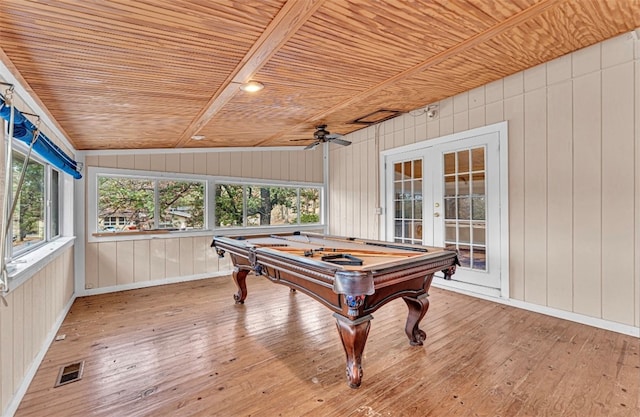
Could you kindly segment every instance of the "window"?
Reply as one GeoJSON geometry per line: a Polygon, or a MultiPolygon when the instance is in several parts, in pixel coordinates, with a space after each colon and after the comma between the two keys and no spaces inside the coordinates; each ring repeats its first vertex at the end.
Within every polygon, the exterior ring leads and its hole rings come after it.
{"type": "Polygon", "coordinates": [[[15,208],[12,220],[12,226],[9,231],[9,238],[12,243],[12,257],[28,252],[46,242],[60,235],[59,218],[60,211],[59,206],[60,183],[59,172],[37,159],[32,155],[25,167],[26,154],[20,151],[14,150],[12,154],[12,204],[15,208]],[[22,178],[22,186],[19,196],[17,192],[22,178]],[[24,176],[21,175],[24,168],[24,176]]]}
{"type": "Polygon", "coordinates": [[[113,176],[101,175],[97,177],[98,195],[98,205],[97,214],[98,232],[112,232],[154,230],[162,229],[175,230],[205,229],[205,181],[180,179],[170,180],[155,178],[145,178],[126,176],[113,176]]]}
{"type": "Polygon", "coordinates": [[[323,221],[322,184],[264,182],[254,179],[234,179],[192,174],[177,174],[165,172],[141,171],[101,167],[88,167],[87,174],[88,188],[87,207],[89,242],[148,239],[151,233],[156,238],[170,238],[172,232],[181,233],[181,237],[190,235],[197,236],[213,233],[236,233],[235,229],[250,228],[253,233],[263,233],[257,229],[287,230],[318,230],[323,221]]]}
{"type": "Polygon", "coordinates": [[[312,187],[306,188],[274,185],[232,184],[218,183],[216,187],[215,199],[216,203],[216,227],[224,228],[235,227],[254,227],[279,226],[305,224],[319,224],[321,219],[320,212],[321,203],[320,198],[320,187],[312,187]]]}

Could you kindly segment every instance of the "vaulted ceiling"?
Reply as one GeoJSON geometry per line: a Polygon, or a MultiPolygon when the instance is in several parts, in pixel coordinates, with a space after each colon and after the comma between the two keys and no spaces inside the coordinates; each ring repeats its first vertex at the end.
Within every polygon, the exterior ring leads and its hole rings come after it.
{"type": "Polygon", "coordinates": [[[288,146],[308,144],[294,139],[312,139],[315,125],[326,124],[331,132],[345,134],[367,126],[361,120],[375,122],[396,112],[406,112],[487,83],[633,29],[640,27],[640,0],[247,0],[243,1],[163,0],[60,1],[0,0],[0,59],[39,100],[78,150],[204,147],[288,146]],[[239,90],[239,85],[249,80],[260,81],[266,88],[253,94],[239,90]],[[192,141],[193,135],[204,135],[204,140],[192,141]]]}

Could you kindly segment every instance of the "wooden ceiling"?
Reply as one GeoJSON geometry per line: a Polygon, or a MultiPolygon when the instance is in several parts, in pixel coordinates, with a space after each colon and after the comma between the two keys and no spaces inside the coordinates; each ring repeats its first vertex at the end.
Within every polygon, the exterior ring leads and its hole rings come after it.
{"type": "Polygon", "coordinates": [[[325,122],[331,132],[345,134],[365,127],[352,121],[382,109],[406,112],[487,83],[633,29],[640,27],[640,0],[254,0],[236,1],[170,0],[54,1],[0,0],[0,59],[22,79],[78,150],[207,147],[284,146],[308,144],[291,139],[312,139],[314,126],[325,122]],[[264,83],[265,89],[253,95],[239,90],[239,84],[251,79],[264,83]],[[201,142],[189,139],[194,134],[206,136],[201,142]]]}

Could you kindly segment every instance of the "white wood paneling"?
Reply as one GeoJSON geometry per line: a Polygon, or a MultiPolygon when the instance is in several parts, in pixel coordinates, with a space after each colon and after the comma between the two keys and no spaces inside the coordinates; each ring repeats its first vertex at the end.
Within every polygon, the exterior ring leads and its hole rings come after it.
{"type": "Polygon", "coordinates": [[[116,256],[117,260],[116,269],[116,279],[117,285],[126,285],[134,282],[134,248],[133,241],[120,241],[116,243],[116,256]]]}
{"type": "Polygon", "coordinates": [[[85,288],[88,289],[97,288],[99,285],[98,277],[99,277],[99,243],[85,243],[85,288]]]}
{"type": "Polygon", "coordinates": [[[117,242],[102,242],[98,244],[98,287],[111,287],[117,284],[117,242]]]}
{"type": "Polygon", "coordinates": [[[188,276],[193,275],[194,271],[194,242],[195,238],[188,237],[190,238],[182,238],[178,239],[179,243],[179,276],[188,276]]]}
{"type": "Polygon", "coordinates": [[[184,173],[194,173],[194,154],[192,153],[184,153],[180,154],[180,165],[179,172],[184,173]]]}
{"type": "Polygon", "coordinates": [[[7,409],[31,368],[35,366],[34,362],[41,350],[46,347],[47,338],[73,295],[69,289],[73,289],[74,271],[70,266],[73,255],[73,247],[58,255],[25,283],[6,295],[7,306],[0,302],[0,380],[0,413],[7,409]]]}
{"type": "Polygon", "coordinates": [[[219,158],[221,154],[222,153],[214,152],[211,152],[207,153],[207,169],[206,173],[209,175],[218,175],[220,171],[219,170],[219,158]]]}
{"type": "Polygon", "coordinates": [[[524,147],[525,126],[524,121],[524,102],[522,94],[504,100],[504,116],[508,123],[509,151],[509,214],[510,218],[509,227],[509,237],[510,269],[509,273],[511,298],[521,300],[525,299],[524,266],[525,251],[524,240],[524,166],[525,162],[524,147]]]}
{"type": "Polygon", "coordinates": [[[604,319],[625,323],[634,323],[634,311],[624,307],[634,303],[634,270],[633,263],[628,261],[634,257],[634,235],[628,231],[633,230],[634,203],[634,89],[629,87],[634,85],[634,62],[627,62],[602,70],[602,272],[602,315],[604,319]]]}
{"type": "MultiPolygon", "coordinates": [[[[134,156],[135,160],[134,165],[134,169],[139,170],[150,170],[151,168],[151,162],[150,155],[146,154],[138,155],[138,154],[134,156]]],[[[86,165],[90,165],[92,164],[88,164],[86,165]]]]}
{"type": "MultiPolygon", "coordinates": [[[[215,257],[211,258],[208,254],[210,241],[209,237],[139,240],[114,243],[86,243],[85,256],[85,285],[86,289],[109,288],[140,282],[218,272],[222,266],[215,257]]],[[[116,154],[87,155],[86,160],[89,165],[135,169],[148,169],[153,171],[197,174],[230,177],[243,177],[284,181],[323,182],[322,149],[314,151],[299,150],[284,152],[266,151],[196,152],[116,154]]]]}
{"type": "Polygon", "coordinates": [[[548,128],[547,149],[547,217],[547,284],[548,293],[547,298],[548,306],[572,312],[573,274],[573,253],[572,249],[573,239],[573,188],[571,179],[573,175],[573,160],[572,85],[571,80],[548,86],[547,103],[547,124],[548,128]]]}
{"type": "Polygon", "coordinates": [[[127,155],[118,155],[117,158],[117,166],[118,168],[127,169],[134,169],[135,167],[135,156],[131,154],[127,155]]]}
{"type": "Polygon", "coordinates": [[[546,280],[538,279],[547,273],[547,172],[547,120],[546,89],[539,88],[525,93],[524,98],[525,130],[524,147],[524,267],[525,301],[545,305],[547,294],[547,285],[546,280]]]}
{"type": "Polygon", "coordinates": [[[171,239],[164,239],[165,243],[165,259],[164,257],[166,278],[172,278],[180,276],[180,238],[173,238],[171,239]]]}
{"type": "MultiPolygon", "coordinates": [[[[413,129],[418,141],[433,139],[469,126],[509,121],[509,268],[510,299],[568,313],[567,317],[580,316],[617,324],[640,327],[640,145],[640,42],[627,33],[618,37],[562,57],[471,91],[439,101],[438,116],[423,123],[418,115],[411,123],[403,116],[404,130],[413,129]]],[[[362,190],[373,193],[371,167],[379,163],[374,141],[363,140],[356,132],[347,138],[362,143],[353,150],[360,156],[353,158],[349,149],[334,147],[330,155],[331,234],[348,234],[355,214],[365,218],[356,220],[357,230],[366,234],[366,225],[375,224],[377,217],[369,205],[364,203],[362,190]],[[367,170],[368,175],[349,175],[367,170]]],[[[382,150],[397,146],[395,139],[400,121],[390,120],[380,124],[382,150]]],[[[377,238],[380,233],[376,229],[370,237],[377,238]]]]}
{"type": "Polygon", "coordinates": [[[160,280],[166,278],[165,257],[166,252],[165,239],[153,239],[149,241],[150,251],[150,280],[160,280]]]}
{"type": "Polygon", "coordinates": [[[150,271],[150,240],[135,240],[133,249],[134,259],[134,265],[133,278],[135,282],[140,282],[149,281],[151,276],[150,271]]]}
{"type": "Polygon", "coordinates": [[[172,172],[177,173],[181,172],[181,154],[175,153],[177,154],[165,154],[165,168],[166,172],[172,172]]]}
{"type": "Polygon", "coordinates": [[[602,237],[601,230],[601,209],[602,205],[601,180],[601,78],[600,72],[593,72],[574,79],[574,173],[573,177],[574,197],[573,212],[574,230],[574,278],[574,312],[597,317],[601,317],[601,281],[602,277],[601,248],[602,237]]]}

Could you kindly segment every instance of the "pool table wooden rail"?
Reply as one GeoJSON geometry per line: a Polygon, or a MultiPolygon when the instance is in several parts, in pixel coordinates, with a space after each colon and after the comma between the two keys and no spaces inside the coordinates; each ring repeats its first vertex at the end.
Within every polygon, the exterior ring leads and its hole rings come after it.
{"type": "MultiPolygon", "coordinates": [[[[439,271],[453,274],[457,260],[456,253],[439,248],[428,248],[427,252],[415,251],[409,256],[358,267],[338,265],[311,257],[292,253],[288,250],[283,251],[281,247],[261,246],[250,239],[236,239],[228,237],[215,237],[212,243],[221,257],[228,252],[234,265],[233,278],[238,289],[234,297],[236,303],[244,303],[247,296],[246,278],[249,273],[263,276],[274,282],[303,292],[321,303],[334,312],[338,329],[347,359],[347,378],[350,387],[356,388],[360,385],[362,376],[361,358],[368,333],[373,312],[385,304],[401,297],[409,307],[405,330],[411,345],[422,345],[427,335],[419,327],[419,323],[426,313],[429,305],[428,293],[434,274],[439,271]]],[[[391,244],[391,252],[402,252],[398,244],[391,244]]],[[[377,246],[374,250],[382,252],[386,250],[383,246],[377,246]]],[[[298,242],[292,242],[293,248],[298,242]]]]}

